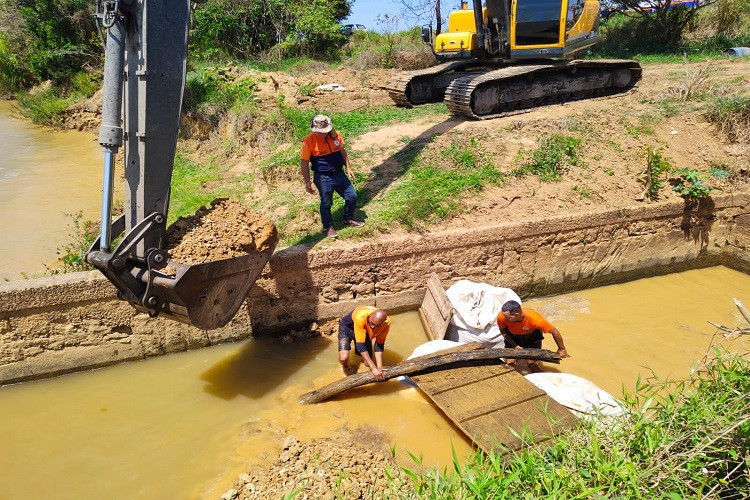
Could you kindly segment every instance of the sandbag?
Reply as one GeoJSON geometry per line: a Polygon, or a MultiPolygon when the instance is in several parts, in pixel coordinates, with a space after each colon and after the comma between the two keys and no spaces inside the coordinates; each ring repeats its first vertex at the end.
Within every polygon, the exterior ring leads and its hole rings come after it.
{"type": "Polygon", "coordinates": [[[497,287],[484,283],[478,283],[467,280],[460,280],[445,291],[454,310],[448,332],[448,338],[462,343],[475,342],[490,344],[496,348],[504,348],[504,340],[496,323],[497,316],[500,312],[502,305],[509,300],[514,300],[520,304],[522,299],[510,288],[497,287]]]}

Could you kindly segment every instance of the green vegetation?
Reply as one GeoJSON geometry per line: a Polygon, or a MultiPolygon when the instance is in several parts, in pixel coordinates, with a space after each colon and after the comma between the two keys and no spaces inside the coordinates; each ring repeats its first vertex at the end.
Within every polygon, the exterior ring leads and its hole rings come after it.
{"type": "MultiPolygon", "coordinates": [[[[720,357],[708,362],[688,380],[678,382],[653,380],[643,384],[639,379],[635,393],[625,395],[623,402],[624,416],[601,425],[594,420],[582,421],[576,430],[552,440],[552,444],[508,455],[476,453],[465,465],[455,459],[452,471],[430,470],[423,474],[404,467],[404,475],[392,481],[391,490],[397,498],[508,498],[659,498],[688,499],[711,498],[747,498],[750,493],[750,417],[750,364],[747,359],[724,353],[720,357]],[[411,491],[406,495],[397,493],[401,481],[406,481],[411,491]]],[[[534,437],[523,432],[523,440],[533,444],[534,437]]]]}
{"type": "Polygon", "coordinates": [[[71,77],[67,90],[64,91],[58,87],[50,86],[43,89],[38,89],[34,92],[19,91],[17,95],[21,113],[35,123],[52,127],[60,126],[64,117],[67,113],[70,105],[83,99],[91,97],[101,85],[100,74],[79,73],[71,77]]]}
{"type": "Polygon", "coordinates": [[[530,173],[538,176],[544,181],[552,181],[558,179],[562,174],[566,167],[581,164],[580,151],[581,139],[573,136],[554,134],[540,139],[540,144],[538,148],[531,152],[521,166],[513,170],[510,174],[521,177],[530,173]]]}
{"type": "Polygon", "coordinates": [[[667,158],[664,157],[658,149],[650,149],[646,151],[647,159],[647,168],[642,174],[646,179],[646,188],[644,192],[645,196],[655,200],[658,196],[658,193],[661,188],[668,175],[674,168],[667,158]]]}
{"type": "Polygon", "coordinates": [[[675,171],[674,174],[679,177],[672,181],[672,189],[686,199],[705,198],[710,196],[712,189],[702,178],[699,171],[692,169],[683,168],[675,171]]]}
{"type": "Polygon", "coordinates": [[[735,142],[750,141],[750,96],[734,96],[732,97],[718,97],[707,110],[706,115],[708,119],[716,124],[719,128],[731,141],[735,142]]]}
{"type": "Polygon", "coordinates": [[[372,208],[379,224],[385,227],[397,222],[410,229],[418,228],[425,222],[442,219],[461,211],[461,199],[478,192],[488,185],[500,185],[506,177],[483,157],[476,140],[472,138],[465,144],[454,142],[440,154],[439,163],[418,157],[411,166],[404,178],[384,195],[381,206],[372,208]]]}
{"type": "Polygon", "coordinates": [[[188,216],[194,214],[197,209],[208,204],[220,194],[210,190],[204,189],[207,183],[218,179],[219,173],[216,166],[196,164],[178,153],[175,159],[175,163],[172,178],[172,191],[170,197],[170,208],[168,224],[172,222],[181,216],[188,216]]]}
{"type": "Polygon", "coordinates": [[[94,269],[84,259],[84,255],[99,236],[99,226],[90,220],[83,220],[83,215],[81,211],[76,214],[64,214],[72,219],[69,225],[71,242],[57,249],[58,260],[61,267],[53,268],[47,267],[47,274],[59,274],[73,272],[84,271],[94,269]]]}
{"type": "MultiPolygon", "coordinates": [[[[669,9],[654,15],[626,14],[615,14],[606,19],[602,19],[600,36],[602,41],[589,50],[592,57],[635,58],[644,63],[669,62],[692,62],[719,57],[728,47],[747,46],[750,42],[750,4],[745,0],[723,0],[705,8],[687,9],[680,7],[669,9]]],[[[638,0],[624,0],[621,4],[627,9],[637,8],[638,0]]]]}

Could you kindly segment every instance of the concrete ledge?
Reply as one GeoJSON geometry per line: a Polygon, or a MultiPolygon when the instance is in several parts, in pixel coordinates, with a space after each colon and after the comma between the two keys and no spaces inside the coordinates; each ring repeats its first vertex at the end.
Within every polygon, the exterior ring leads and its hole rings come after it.
{"type": "Polygon", "coordinates": [[[426,278],[434,271],[447,286],[462,278],[513,288],[523,297],[556,293],[723,263],[746,272],[750,269],[750,193],[741,191],[694,203],[653,203],[626,210],[607,210],[401,238],[392,238],[317,251],[301,245],[276,251],[236,318],[225,328],[208,332],[163,319],[152,319],[114,298],[114,287],[97,271],[0,284],[0,384],[23,381],[236,340],[255,334],[278,334],[318,321],[339,317],[358,305],[373,304],[394,312],[413,308],[422,302],[426,278]]]}

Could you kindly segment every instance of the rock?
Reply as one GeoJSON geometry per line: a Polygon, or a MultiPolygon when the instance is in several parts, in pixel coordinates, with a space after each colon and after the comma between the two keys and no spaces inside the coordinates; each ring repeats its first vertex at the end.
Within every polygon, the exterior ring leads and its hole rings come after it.
{"type": "Polygon", "coordinates": [[[219,497],[223,500],[233,500],[238,497],[239,492],[235,489],[231,489],[229,490],[223,494],[219,497]]]}

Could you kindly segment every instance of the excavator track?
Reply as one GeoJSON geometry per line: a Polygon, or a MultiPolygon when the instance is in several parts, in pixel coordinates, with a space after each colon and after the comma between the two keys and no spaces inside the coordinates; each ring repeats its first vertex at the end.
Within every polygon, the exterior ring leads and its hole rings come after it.
{"type": "Polygon", "coordinates": [[[627,60],[576,60],[570,61],[558,60],[533,64],[515,65],[453,79],[445,91],[445,102],[452,113],[476,119],[488,119],[517,114],[538,107],[567,101],[591,98],[627,92],[633,88],[641,78],[642,70],[638,62],[627,60]]]}
{"type": "Polygon", "coordinates": [[[493,65],[491,61],[481,61],[468,59],[449,62],[419,70],[404,72],[397,75],[381,88],[387,91],[396,105],[408,107],[427,103],[443,101],[446,89],[453,79],[467,76],[467,72],[473,75],[497,69],[497,64],[493,65]]]}

